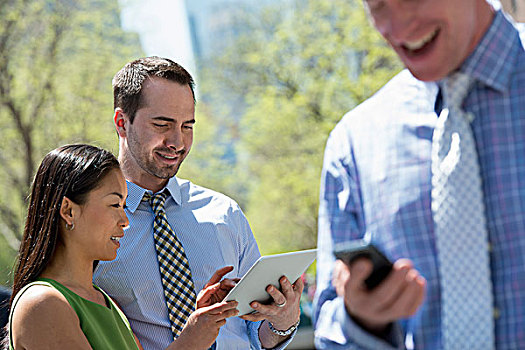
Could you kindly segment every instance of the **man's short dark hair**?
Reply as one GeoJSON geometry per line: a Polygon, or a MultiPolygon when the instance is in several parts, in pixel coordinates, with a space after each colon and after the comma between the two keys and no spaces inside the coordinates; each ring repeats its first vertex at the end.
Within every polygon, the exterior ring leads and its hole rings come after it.
{"type": "Polygon", "coordinates": [[[114,109],[121,108],[125,114],[129,117],[132,124],[137,110],[143,105],[142,92],[142,88],[145,80],[150,77],[158,77],[173,81],[183,85],[188,85],[191,89],[195,103],[194,81],[191,75],[180,65],[169,59],[155,56],[151,56],[135,60],[126,64],[114,77],[112,82],[114,97],[114,109]]]}

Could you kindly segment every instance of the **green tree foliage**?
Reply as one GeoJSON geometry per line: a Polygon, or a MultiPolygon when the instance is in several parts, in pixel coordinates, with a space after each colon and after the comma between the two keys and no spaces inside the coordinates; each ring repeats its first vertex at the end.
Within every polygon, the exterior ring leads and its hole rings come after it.
{"type": "Polygon", "coordinates": [[[111,79],[113,74],[132,57],[142,54],[136,35],[123,32],[120,26],[118,0],[44,0],[40,1],[18,0],[0,0],[0,88],[0,246],[9,248],[1,248],[0,265],[5,267],[0,274],[0,283],[5,283],[8,278],[5,272],[11,269],[15,253],[22,233],[30,184],[43,155],[52,149],[66,143],[87,142],[114,150],[116,138],[112,129],[112,100],[111,79]]]}
{"type": "Polygon", "coordinates": [[[319,182],[325,143],[329,133],[343,114],[374,93],[401,68],[394,52],[388,47],[369,23],[360,0],[298,0],[280,8],[267,11],[257,17],[245,16],[249,30],[215,63],[209,62],[210,69],[203,74],[204,92],[212,103],[220,105],[214,111],[221,127],[222,137],[227,134],[236,144],[236,179],[248,181],[236,189],[245,189],[241,194],[231,187],[230,194],[241,200],[263,253],[307,248],[316,246],[319,182]],[[221,103],[225,96],[241,96],[236,104],[221,103]]]}

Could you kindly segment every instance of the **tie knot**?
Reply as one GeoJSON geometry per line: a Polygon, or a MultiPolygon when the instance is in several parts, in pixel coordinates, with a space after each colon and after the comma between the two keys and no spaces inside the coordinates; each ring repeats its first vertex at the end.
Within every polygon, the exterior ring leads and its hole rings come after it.
{"type": "Polygon", "coordinates": [[[461,105],[463,101],[467,95],[474,80],[468,75],[464,73],[458,72],[446,77],[442,84],[443,95],[445,104],[445,106],[451,109],[456,108],[461,109],[461,105]]]}
{"type": "Polygon", "coordinates": [[[147,192],[145,192],[143,197],[143,201],[149,202],[154,212],[157,214],[161,212],[164,212],[165,201],[167,196],[166,195],[165,191],[163,191],[152,195],[151,193],[147,192]]]}

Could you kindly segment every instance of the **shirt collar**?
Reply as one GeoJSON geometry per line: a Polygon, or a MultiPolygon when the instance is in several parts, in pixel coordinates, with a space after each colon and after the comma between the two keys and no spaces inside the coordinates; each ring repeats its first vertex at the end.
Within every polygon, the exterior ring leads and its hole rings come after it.
{"type": "MultiPolygon", "coordinates": [[[[130,181],[126,180],[128,192],[128,195],[126,199],[126,205],[128,210],[133,214],[140,204],[144,195],[147,190],[136,184],[130,181]]],[[[180,206],[182,202],[180,186],[179,185],[178,180],[174,175],[168,182],[165,188],[160,191],[167,189],[174,201],[180,206]]]]}
{"type": "Polygon", "coordinates": [[[181,191],[178,179],[177,177],[173,176],[168,182],[167,186],[166,187],[170,193],[173,199],[178,205],[182,205],[182,200],[181,191]]]}
{"type": "Polygon", "coordinates": [[[516,44],[520,41],[519,34],[515,27],[505,16],[502,11],[497,11],[495,15],[492,23],[473,53],[467,58],[461,67],[460,70],[480,82],[501,92],[508,89],[512,76],[512,71],[515,67],[519,45],[516,44]]]}

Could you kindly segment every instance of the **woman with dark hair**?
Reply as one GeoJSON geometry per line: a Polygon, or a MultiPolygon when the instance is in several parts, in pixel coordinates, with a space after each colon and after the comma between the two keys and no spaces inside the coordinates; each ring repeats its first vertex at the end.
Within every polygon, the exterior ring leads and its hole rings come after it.
{"type": "MultiPolygon", "coordinates": [[[[56,149],[45,156],[34,179],[25,227],[15,271],[9,325],[9,345],[11,349],[141,349],[140,345],[132,333],[129,322],[110,297],[92,283],[93,267],[97,260],[111,260],[116,258],[120,240],[128,223],[124,209],[127,192],[126,183],[116,158],[108,151],[90,145],[68,145],[56,149]]],[[[232,282],[218,282],[228,268],[217,271],[205,290],[200,293],[197,302],[197,307],[214,311],[209,317],[195,318],[168,349],[184,349],[192,336],[191,328],[198,323],[199,329],[209,330],[212,339],[227,317],[236,316],[236,302],[210,303],[220,301],[232,282]]]]}

